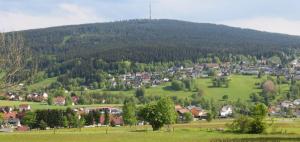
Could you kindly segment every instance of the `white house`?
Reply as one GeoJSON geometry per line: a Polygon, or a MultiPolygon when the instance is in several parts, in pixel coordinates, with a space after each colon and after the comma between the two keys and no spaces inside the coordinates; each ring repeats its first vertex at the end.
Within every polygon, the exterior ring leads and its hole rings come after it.
{"type": "Polygon", "coordinates": [[[49,99],[48,98],[48,94],[44,92],[42,95],[45,100],[49,99]]]}
{"type": "Polygon", "coordinates": [[[19,110],[20,112],[27,111],[31,110],[31,106],[27,104],[20,104],[19,106],[19,110]]]}
{"type": "Polygon", "coordinates": [[[224,105],[220,111],[220,117],[224,117],[222,118],[227,117],[228,117],[232,115],[233,111],[233,107],[230,105],[226,105],[225,107],[224,105]]]}
{"type": "Polygon", "coordinates": [[[293,101],[293,104],[296,105],[300,105],[300,99],[297,99],[293,101]]]}
{"type": "Polygon", "coordinates": [[[286,108],[292,108],[294,106],[293,102],[289,101],[285,101],[281,102],[281,107],[286,108]]]}

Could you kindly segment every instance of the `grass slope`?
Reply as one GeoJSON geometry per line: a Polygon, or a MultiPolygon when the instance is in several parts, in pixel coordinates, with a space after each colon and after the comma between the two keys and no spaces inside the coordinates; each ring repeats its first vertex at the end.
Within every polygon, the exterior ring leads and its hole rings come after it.
{"type": "Polygon", "coordinates": [[[229,96],[229,100],[236,100],[238,99],[245,100],[249,99],[249,95],[254,92],[258,92],[262,90],[258,89],[257,88],[255,85],[256,82],[261,82],[261,79],[259,79],[255,76],[247,76],[237,75],[233,75],[231,78],[231,80],[228,88],[222,87],[221,88],[211,87],[212,86],[212,82],[210,78],[206,79],[199,79],[197,82],[199,86],[203,89],[206,97],[209,98],[213,98],[219,100],[223,99],[222,98],[222,96],[227,95],[229,96]]]}
{"type": "Polygon", "coordinates": [[[49,78],[37,83],[33,84],[29,86],[28,87],[29,92],[30,91],[37,90],[39,89],[48,87],[50,84],[56,81],[57,81],[57,77],[52,77],[54,78],[49,78]]]}

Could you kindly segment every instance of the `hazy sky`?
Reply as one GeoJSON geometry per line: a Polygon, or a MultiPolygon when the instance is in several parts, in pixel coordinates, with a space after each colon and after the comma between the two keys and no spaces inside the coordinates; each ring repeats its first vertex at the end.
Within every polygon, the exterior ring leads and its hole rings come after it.
{"type": "MultiPolygon", "coordinates": [[[[300,0],[152,0],[152,17],[156,19],[175,19],[182,20],[205,23],[214,23],[246,28],[249,28],[266,31],[284,33],[296,35],[300,35],[300,0]]],[[[0,31],[7,31],[28,29],[64,25],[87,23],[115,21],[119,20],[149,18],[149,0],[0,0],[0,31]]]]}

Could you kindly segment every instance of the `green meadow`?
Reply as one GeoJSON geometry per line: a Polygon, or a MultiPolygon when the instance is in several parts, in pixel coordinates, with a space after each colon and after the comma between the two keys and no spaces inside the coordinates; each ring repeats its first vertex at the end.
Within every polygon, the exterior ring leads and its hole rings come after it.
{"type": "MultiPolygon", "coordinates": [[[[230,83],[228,88],[223,87],[217,88],[212,86],[212,82],[211,78],[202,78],[196,79],[196,86],[204,91],[205,97],[210,99],[211,98],[218,100],[221,100],[223,95],[228,95],[230,100],[236,100],[238,99],[245,100],[249,99],[249,95],[254,92],[260,92],[262,89],[258,89],[255,83],[261,83],[267,77],[260,78],[260,79],[255,76],[236,75],[232,75],[230,83]]],[[[176,96],[179,98],[185,98],[197,92],[185,91],[175,91],[170,88],[171,84],[172,83],[168,82],[155,87],[151,87],[146,90],[146,96],[176,96]]],[[[85,93],[105,93],[113,95],[120,94],[128,96],[134,96],[135,90],[127,91],[108,91],[99,89],[97,90],[86,90],[85,93]]],[[[38,90],[39,88],[43,88],[49,85],[57,79],[55,78],[50,78],[38,83],[28,86],[29,90],[38,90]]],[[[289,88],[289,84],[281,84],[280,87],[280,93],[285,94],[289,88]]]]}
{"type": "MultiPolygon", "coordinates": [[[[212,87],[212,82],[211,78],[201,78],[196,80],[196,86],[202,89],[204,92],[206,98],[212,98],[217,100],[221,100],[224,95],[228,95],[229,96],[229,100],[235,100],[239,99],[243,100],[247,100],[249,99],[249,95],[254,92],[258,92],[262,91],[254,84],[257,83],[261,83],[265,78],[266,80],[266,76],[260,79],[255,76],[236,75],[232,75],[230,83],[228,88],[222,87],[218,88],[216,87],[212,87]]],[[[171,84],[170,82],[157,86],[146,89],[146,95],[149,96],[176,96],[179,98],[185,98],[192,95],[193,94],[197,92],[187,91],[175,91],[171,89],[170,88],[171,84]]],[[[94,90],[90,90],[89,93],[103,93],[105,92],[109,94],[121,94],[125,95],[132,96],[134,95],[134,91],[112,91],[94,90]]],[[[289,85],[287,84],[284,84],[280,85],[280,93],[282,94],[286,93],[289,89],[289,85]]]]}
{"type": "Polygon", "coordinates": [[[167,126],[158,132],[152,132],[150,126],[117,127],[109,127],[111,128],[103,127],[90,128],[74,129],[67,129],[49,130],[43,131],[33,130],[29,132],[0,133],[0,140],[4,142],[76,142],[146,142],[207,142],[220,140],[227,141],[245,140],[245,139],[254,141],[272,141],[276,140],[281,142],[298,141],[300,140],[300,124],[299,120],[292,120],[288,119],[286,120],[277,120],[274,126],[270,127],[266,133],[262,134],[236,134],[224,131],[219,131],[216,129],[226,129],[225,124],[232,122],[229,120],[217,120],[209,123],[204,121],[196,122],[189,124],[179,124],[171,126],[171,131],[168,131],[167,126]]]}

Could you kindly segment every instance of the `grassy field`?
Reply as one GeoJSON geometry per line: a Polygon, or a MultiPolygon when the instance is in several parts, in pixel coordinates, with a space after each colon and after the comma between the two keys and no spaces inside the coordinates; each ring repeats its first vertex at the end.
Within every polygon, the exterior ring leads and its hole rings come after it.
{"type": "MultiPolygon", "coordinates": [[[[198,79],[197,82],[199,86],[203,89],[205,93],[205,97],[210,98],[221,100],[221,99],[223,95],[227,95],[229,96],[229,100],[236,100],[238,99],[245,100],[249,99],[249,95],[254,92],[260,92],[261,90],[262,89],[258,89],[255,85],[255,83],[260,83],[263,81],[262,80],[266,79],[266,76],[260,79],[255,76],[254,76],[234,75],[232,77],[231,75],[231,80],[228,88],[217,88],[211,87],[212,83],[211,79],[210,78],[202,79],[198,79]]],[[[284,84],[280,85],[281,94],[282,94],[286,93],[289,89],[289,88],[288,84],[284,84]]]]}
{"type": "Polygon", "coordinates": [[[54,78],[49,78],[35,84],[28,86],[28,90],[30,91],[34,90],[38,90],[39,89],[48,87],[49,85],[57,80],[57,77],[52,77],[54,78]]]}
{"type": "Polygon", "coordinates": [[[192,124],[182,124],[174,125],[174,132],[168,132],[165,128],[158,132],[152,132],[150,126],[124,127],[107,128],[103,127],[93,128],[84,128],[80,131],[79,129],[62,129],[56,130],[55,135],[53,130],[41,131],[22,132],[10,133],[4,133],[0,134],[0,140],[4,142],[73,142],[142,142],[196,142],[209,142],[215,140],[239,139],[243,139],[247,138],[252,140],[255,142],[254,140],[260,140],[267,141],[267,139],[272,140],[279,140],[283,142],[290,140],[299,141],[300,139],[300,125],[299,120],[295,121],[291,120],[283,121],[284,120],[278,121],[274,124],[277,127],[281,127],[275,132],[284,132],[282,133],[271,133],[273,128],[270,128],[266,134],[255,135],[245,134],[235,134],[227,132],[217,131],[216,132],[215,128],[225,128],[225,124],[231,122],[222,120],[220,121],[217,120],[210,123],[204,121],[191,123],[192,124]]]}

